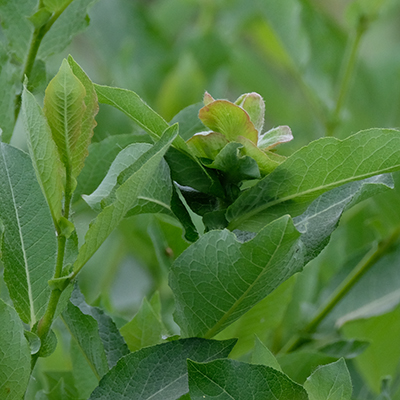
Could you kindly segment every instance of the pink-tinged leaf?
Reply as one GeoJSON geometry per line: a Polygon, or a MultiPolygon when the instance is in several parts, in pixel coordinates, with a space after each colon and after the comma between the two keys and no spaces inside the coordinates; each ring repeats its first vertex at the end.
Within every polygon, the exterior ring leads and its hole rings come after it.
{"type": "Polygon", "coordinates": [[[187,144],[193,155],[194,155],[200,158],[208,158],[214,160],[217,155],[225,146],[229,141],[223,134],[215,132],[211,132],[206,134],[197,134],[187,141],[187,144]]]}
{"type": "Polygon", "coordinates": [[[222,134],[230,141],[235,141],[239,135],[247,138],[256,144],[258,140],[258,133],[246,111],[240,107],[226,100],[217,100],[210,103],[201,109],[200,108],[199,117],[203,124],[211,130],[222,134]]]}
{"type": "Polygon", "coordinates": [[[247,93],[241,96],[236,100],[235,104],[241,107],[247,112],[250,117],[252,123],[260,134],[264,124],[265,104],[262,97],[256,92],[251,93],[247,93]]]}
{"type": "Polygon", "coordinates": [[[286,126],[279,126],[272,129],[263,134],[264,135],[259,138],[258,145],[259,148],[268,150],[282,143],[288,142],[292,140],[293,136],[290,127],[286,126]]]}

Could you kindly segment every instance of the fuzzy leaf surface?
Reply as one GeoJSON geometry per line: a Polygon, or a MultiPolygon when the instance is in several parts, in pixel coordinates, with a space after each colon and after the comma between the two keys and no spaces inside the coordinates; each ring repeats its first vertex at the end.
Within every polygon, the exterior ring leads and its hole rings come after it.
{"type": "Polygon", "coordinates": [[[101,381],[99,387],[95,389],[90,398],[91,400],[98,399],[122,400],[128,398],[140,400],[150,399],[155,400],[175,400],[188,392],[187,358],[201,362],[227,357],[235,343],[234,339],[223,341],[213,341],[196,338],[178,340],[142,349],[128,355],[120,360],[117,364],[101,381]]]}
{"type": "Polygon", "coordinates": [[[262,365],[254,365],[240,362],[233,360],[217,360],[206,363],[195,362],[189,359],[188,365],[190,396],[192,400],[214,399],[223,400],[245,400],[249,399],[260,400],[274,400],[279,399],[304,400],[308,400],[307,393],[302,387],[291,380],[284,374],[270,367],[262,365]]]}
{"type": "Polygon", "coordinates": [[[226,230],[220,231],[212,231],[206,234],[181,254],[172,266],[169,282],[175,296],[176,306],[175,319],[185,336],[201,336],[210,338],[233,322],[270,293],[278,286],[295,273],[301,270],[303,263],[302,246],[298,239],[300,234],[294,227],[292,221],[287,215],[268,225],[253,239],[243,244],[239,242],[234,234],[226,230]]]}
{"type": "Polygon", "coordinates": [[[55,230],[48,207],[36,178],[29,155],[9,145],[0,143],[0,211],[0,217],[4,230],[1,252],[4,265],[4,278],[7,284],[15,308],[24,322],[32,325],[43,316],[50,293],[50,289],[47,282],[52,278],[56,260],[56,245],[55,230]]]}
{"type": "Polygon", "coordinates": [[[49,84],[45,92],[44,105],[44,111],[51,129],[53,137],[58,149],[61,161],[67,169],[74,170],[73,160],[75,157],[75,150],[80,136],[82,132],[82,122],[85,115],[86,107],[84,100],[86,96],[86,92],[85,88],[78,78],[73,73],[67,61],[64,59],[59,71],[49,84]]]}
{"type": "Polygon", "coordinates": [[[310,400],[351,400],[352,392],[352,385],[350,375],[345,362],[343,358],[335,362],[327,365],[321,366],[308,378],[304,384],[304,387],[307,391],[310,400]]]}
{"type": "Polygon", "coordinates": [[[392,129],[370,129],[351,136],[343,141],[333,138],[322,138],[297,151],[271,173],[239,198],[228,210],[227,217],[231,229],[246,227],[250,230],[258,230],[269,221],[275,219],[284,214],[288,214],[294,217],[302,213],[313,200],[325,192],[347,183],[368,178],[380,174],[400,169],[400,132],[392,129]]]}
{"type": "Polygon", "coordinates": [[[62,179],[63,173],[63,169],[57,149],[52,137],[52,133],[45,116],[41,108],[32,94],[24,87],[22,98],[22,111],[24,118],[25,128],[27,132],[29,150],[36,175],[47,201],[54,220],[58,221],[61,216],[61,211],[63,191],[63,184],[62,179]]]}
{"type": "Polygon", "coordinates": [[[80,249],[77,260],[74,264],[74,271],[79,270],[95,252],[109,235],[117,226],[134,204],[146,184],[155,173],[165,153],[178,133],[177,125],[173,125],[172,127],[168,128],[158,142],[149,150],[140,157],[134,164],[135,170],[131,170],[132,174],[115,192],[115,201],[102,210],[90,226],[85,237],[85,242],[80,249]]]}
{"type": "Polygon", "coordinates": [[[31,352],[27,341],[24,335],[24,328],[21,321],[16,312],[12,307],[5,303],[0,298],[0,318],[1,322],[0,327],[0,398],[5,400],[18,399],[22,398],[27,387],[30,375],[31,352]]]}

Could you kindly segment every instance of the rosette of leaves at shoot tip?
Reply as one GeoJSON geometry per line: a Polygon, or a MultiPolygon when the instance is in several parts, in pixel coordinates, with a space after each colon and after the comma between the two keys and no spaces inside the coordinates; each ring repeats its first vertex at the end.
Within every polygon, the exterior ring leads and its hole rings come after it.
{"type": "Polygon", "coordinates": [[[293,138],[289,127],[281,126],[261,134],[264,123],[265,104],[261,96],[255,92],[243,94],[233,103],[226,100],[215,100],[210,94],[206,92],[203,99],[204,107],[199,110],[199,118],[209,131],[197,133],[186,142],[193,154],[198,157],[205,166],[221,172],[222,180],[240,185],[242,181],[261,178],[272,172],[286,158],[271,151],[272,148],[281,143],[289,141],[293,138]]]}

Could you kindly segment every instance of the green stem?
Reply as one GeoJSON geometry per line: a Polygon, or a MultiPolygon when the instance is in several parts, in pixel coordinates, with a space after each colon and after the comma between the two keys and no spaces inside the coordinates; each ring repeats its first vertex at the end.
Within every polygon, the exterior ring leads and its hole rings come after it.
{"type": "Polygon", "coordinates": [[[400,227],[397,227],[389,237],[379,243],[377,247],[368,252],[345,279],[331,295],[324,305],[322,306],[314,317],[299,334],[292,337],[280,352],[285,353],[293,352],[303,345],[310,341],[311,334],[315,332],[320,324],[349,291],[374,264],[385,255],[400,235],[400,227]]]}
{"type": "MultiPolygon", "coordinates": [[[[27,57],[21,79],[21,83],[24,83],[25,77],[30,78],[35,60],[42,41],[44,37],[53,25],[73,0],[70,0],[65,3],[61,9],[54,13],[50,19],[41,27],[35,29],[33,33],[27,57]]],[[[22,92],[15,97],[14,119],[16,124],[20,112],[21,106],[22,92]]],[[[38,10],[43,6],[42,0],[39,3],[38,10]]]]}
{"type": "Polygon", "coordinates": [[[326,127],[326,136],[333,136],[336,129],[340,121],[340,114],[344,105],[350,86],[351,80],[357,61],[361,40],[368,27],[368,20],[362,16],[359,20],[354,36],[349,42],[348,49],[342,65],[341,74],[339,81],[340,82],[338,94],[335,107],[330,118],[327,122],[326,127]]]}

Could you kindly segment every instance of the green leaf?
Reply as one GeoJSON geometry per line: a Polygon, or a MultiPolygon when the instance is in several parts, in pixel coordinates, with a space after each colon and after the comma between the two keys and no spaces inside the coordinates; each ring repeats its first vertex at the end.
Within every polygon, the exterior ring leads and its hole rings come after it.
{"type": "Polygon", "coordinates": [[[50,295],[50,289],[47,283],[53,276],[56,260],[56,240],[54,232],[54,227],[46,201],[37,182],[30,158],[27,154],[11,146],[1,143],[0,148],[0,207],[0,216],[4,228],[4,232],[1,251],[5,270],[4,275],[14,306],[23,321],[33,326],[43,315],[50,295]]]}
{"type": "Polygon", "coordinates": [[[48,10],[52,12],[56,12],[62,9],[66,4],[70,2],[70,0],[43,0],[43,3],[44,5],[47,9],[48,10]]]}
{"type": "Polygon", "coordinates": [[[97,100],[97,96],[93,85],[91,81],[82,69],[70,55],[68,58],[68,62],[74,75],[81,81],[85,89],[86,95],[84,98],[84,102],[86,107],[81,124],[82,124],[72,157],[73,176],[77,177],[83,168],[85,159],[88,155],[88,148],[93,134],[93,130],[97,124],[94,118],[98,112],[99,108],[97,100]]]}
{"type": "Polygon", "coordinates": [[[179,123],[179,135],[186,141],[192,137],[196,133],[201,132],[206,130],[206,128],[198,117],[199,111],[204,105],[200,102],[189,106],[181,110],[170,122],[170,124],[179,123]]]}
{"type": "MultiPolygon", "coordinates": [[[[138,197],[136,202],[128,212],[126,216],[142,213],[155,212],[164,212],[171,215],[170,205],[172,193],[172,184],[169,169],[167,163],[162,159],[156,172],[149,180],[138,197]]],[[[102,207],[105,207],[110,200],[106,198],[111,196],[119,185],[117,181],[118,176],[136,162],[138,158],[151,148],[151,145],[146,143],[133,144],[128,146],[119,153],[110,168],[106,176],[94,192],[88,196],[83,196],[84,199],[94,211],[100,211],[102,207]]]]}
{"type": "Polygon", "coordinates": [[[356,340],[353,339],[349,340],[340,340],[326,345],[318,349],[321,352],[333,357],[339,358],[342,357],[346,359],[351,359],[356,357],[365,351],[368,347],[370,343],[368,341],[356,340]]]}
{"type": "Polygon", "coordinates": [[[247,138],[257,145],[258,133],[248,114],[240,107],[226,100],[217,100],[200,109],[199,117],[203,124],[213,131],[223,134],[229,141],[236,141],[238,136],[242,136],[247,138]]]}
{"type": "Polygon", "coordinates": [[[161,305],[158,291],[149,302],[145,297],[143,300],[139,310],[132,320],[120,328],[120,331],[124,338],[131,352],[135,351],[141,349],[141,348],[158,344],[162,341],[162,335],[165,330],[161,318],[161,305]]]}
{"type": "Polygon", "coordinates": [[[183,336],[201,336],[210,338],[233,322],[270,293],[278,286],[295,273],[301,270],[303,263],[301,244],[298,239],[300,235],[295,229],[290,218],[285,216],[269,224],[253,239],[243,244],[238,241],[233,233],[226,230],[222,231],[212,231],[204,235],[177,258],[171,269],[169,283],[174,293],[176,304],[175,320],[181,328],[183,336]]]}
{"type": "Polygon", "coordinates": [[[64,59],[58,73],[50,82],[45,92],[44,105],[44,112],[52,132],[53,138],[57,146],[61,160],[68,171],[75,172],[77,167],[76,153],[81,154],[82,150],[80,136],[82,133],[83,119],[87,117],[85,101],[86,97],[86,91],[84,86],[81,82],[73,73],[66,59],[64,59]]]}
{"type": "Polygon", "coordinates": [[[257,93],[253,92],[251,93],[247,93],[240,96],[234,103],[239,106],[245,110],[249,116],[251,121],[258,132],[260,134],[264,124],[265,104],[263,98],[257,93]]]}
{"type": "Polygon", "coordinates": [[[18,399],[22,398],[27,387],[30,375],[31,353],[27,340],[25,338],[23,325],[17,314],[13,308],[5,303],[0,298],[0,318],[1,322],[0,327],[0,398],[5,400],[18,399]]]}
{"type": "Polygon", "coordinates": [[[63,175],[64,173],[57,149],[52,137],[51,131],[43,112],[33,95],[24,87],[22,95],[22,111],[24,119],[25,128],[27,132],[29,151],[38,181],[47,200],[54,221],[58,221],[61,217],[61,212],[63,193],[63,175]]]}
{"type": "Polygon", "coordinates": [[[42,7],[31,16],[28,18],[35,28],[36,29],[40,28],[47,23],[50,18],[52,14],[49,10],[44,7],[42,7]]]}
{"type": "Polygon", "coordinates": [[[343,358],[337,361],[337,362],[319,367],[307,380],[304,384],[304,387],[307,391],[310,400],[351,400],[352,392],[352,385],[350,375],[345,362],[343,358]]]}
{"type": "Polygon", "coordinates": [[[149,150],[140,157],[134,164],[136,169],[132,174],[115,192],[115,201],[104,209],[97,217],[90,226],[85,237],[85,242],[80,249],[78,257],[74,265],[74,271],[79,271],[100,246],[109,235],[116,227],[126,214],[132,207],[148,181],[155,173],[165,153],[177,134],[177,126],[175,125],[167,129],[159,141],[149,150]]]}
{"type": "Polygon", "coordinates": [[[109,370],[104,346],[99,334],[99,329],[97,321],[91,315],[86,315],[77,307],[70,303],[62,314],[62,318],[71,335],[80,348],[97,379],[100,380],[109,370]]]}
{"type": "Polygon", "coordinates": [[[97,322],[99,336],[103,344],[109,368],[112,368],[117,362],[121,358],[129,353],[128,347],[116,326],[113,320],[100,309],[96,307],[89,306],[85,301],[83,296],[76,285],[70,300],[72,304],[79,308],[80,311],[85,315],[93,317],[97,322]]]}
{"type": "Polygon", "coordinates": [[[282,372],[282,370],[278,362],[274,356],[271,352],[260,340],[256,335],[255,338],[255,344],[252,355],[251,364],[258,364],[267,366],[279,371],[282,372]]]}
{"type": "Polygon", "coordinates": [[[74,36],[84,31],[88,27],[90,18],[87,14],[88,8],[92,6],[97,0],[74,0],[72,1],[64,1],[58,10],[60,11],[67,5],[69,6],[62,13],[52,26],[44,38],[39,49],[38,58],[45,59],[54,54],[61,53],[70,43],[74,36]]]}
{"type": "Polygon", "coordinates": [[[0,19],[4,34],[7,40],[7,47],[13,56],[22,64],[25,59],[29,46],[29,44],[33,30],[33,26],[28,19],[20,16],[29,16],[33,14],[37,6],[37,0],[2,0],[0,3],[0,19]]]}
{"type": "Polygon", "coordinates": [[[205,134],[197,134],[190,138],[187,142],[187,144],[192,154],[199,158],[206,158],[212,160],[214,160],[221,151],[229,142],[227,138],[223,134],[216,132],[209,132],[205,134]]]}
{"type": "Polygon", "coordinates": [[[185,361],[189,358],[201,362],[211,361],[217,358],[227,357],[235,343],[234,339],[223,341],[213,341],[196,338],[178,340],[142,349],[128,355],[120,360],[117,364],[101,381],[99,387],[95,389],[90,398],[91,400],[100,399],[120,400],[130,398],[140,400],[149,399],[175,400],[188,392],[187,365],[185,361]]]}
{"type": "Polygon", "coordinates": [[[252,230],[258,230],[269,221],[287,213],[294,217],[302,213],[311,201],[325,192],[349,182],[365,179],[379,174],[394,171],[400,168],[400,136],[399,131],[388,129],[370,129],[356,134],[342,141],[334,138],[322,138],[297,151],[270,174],[245,193],[228,209],[227,218],[230,222],[229,229],[246,227],[252,230]]]}
{"type": "Polygon", "coordinates": [[[85,161],[85,164],[79,176],[76,189],[74,193],[74,201],[78,200],[80,194],[89,194],[94,192],[106,175],[112,163],[120,151],[122,150],[130,144],[140,142],[146,142],[148,138],[144,135],[122,134],[120,135],[113,135],[101,141],[102,142],[91,143],[88,149],[89,150],[89,154],[85,161]]]}
{"type": "Polygon", "coordinates": [[[243,400],[247,399],[268,400],[282,399],[301,400],[308,400],[306,391],[299,385],[292,381],[284,374],[272,368],[261,365],[253,365],[231,360],[217,360],[206,363],[201,363],[188,359],[188,365],[190,396],[191,400],[216,399],[223,400],[227,399],[243,400]]]}

